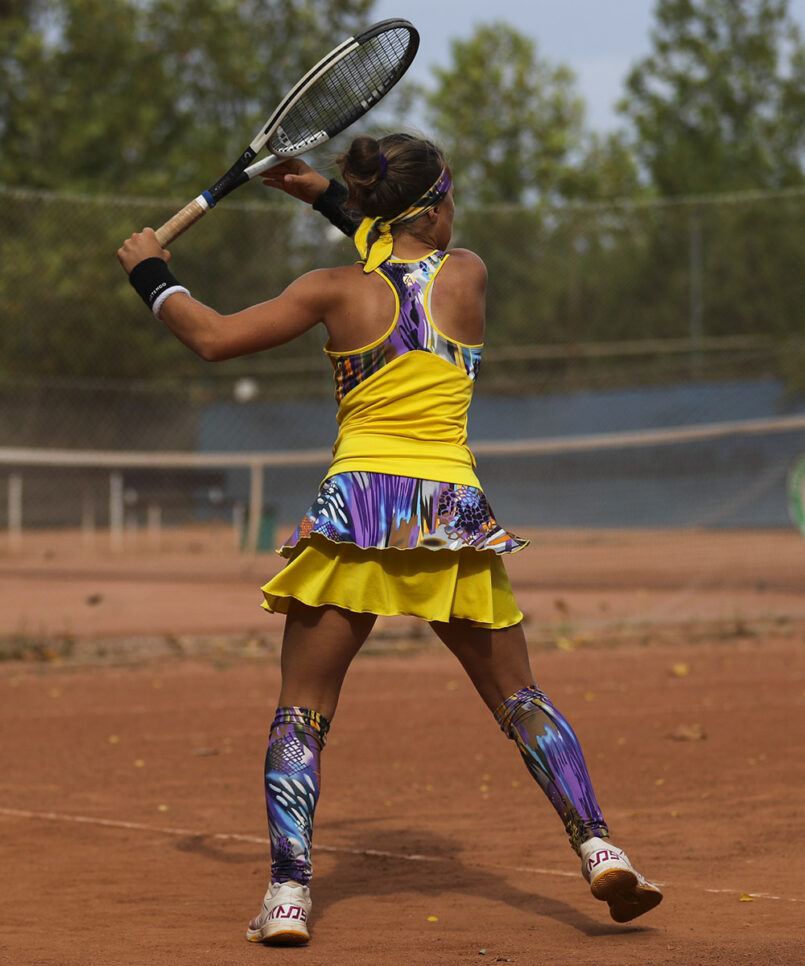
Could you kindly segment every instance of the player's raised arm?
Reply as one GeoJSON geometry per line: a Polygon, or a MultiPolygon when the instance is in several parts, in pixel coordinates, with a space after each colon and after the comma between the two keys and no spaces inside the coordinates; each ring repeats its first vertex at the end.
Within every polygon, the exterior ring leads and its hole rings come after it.
{"type": "Polygon", "coordinates": [[[268,187],[274,188],[313,206],[328,189],[330,181],[301,159],[293,158],[285,161],[271,168],[261,176],[262,183],[268,187]]]}
{"type": "Polygon", "coordinates": [[[178,339],[206,361],[220,361],[265,350],[291,341],[320,322],[326,321],[327,312],[338,299],[331,280],[333,270],[317,270],[299,278],[275,298],[234,313],[224,315],[192,297],[188,289],[179,283],[167,267],[168,252],[160,247],[153,229],[147,228],[125,240],[118,252],[118,259],[129,274],[131,284],[156,316],[167,325],[178,339]]]}

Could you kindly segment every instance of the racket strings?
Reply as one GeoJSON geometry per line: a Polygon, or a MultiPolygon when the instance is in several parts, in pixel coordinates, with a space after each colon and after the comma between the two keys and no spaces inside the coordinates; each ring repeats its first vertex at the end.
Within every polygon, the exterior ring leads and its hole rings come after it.
{"type": "Polygon", "coordinates": [[[270,139],[269,149],[278,156],[296,153],[300,147],[320,136],[322,132],[331,137],[348,127],[384,96],[404,73],[411,59],[412,37],[406,28],[395,28],[371,38],[349,53],[316,79],[282,119],[277,134],[270,139]]]}

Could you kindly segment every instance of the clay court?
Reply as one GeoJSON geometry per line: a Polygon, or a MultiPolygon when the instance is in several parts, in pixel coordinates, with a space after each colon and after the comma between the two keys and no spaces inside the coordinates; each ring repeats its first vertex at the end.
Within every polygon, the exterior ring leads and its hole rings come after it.
{"type": "Polygon", "coordinates": [[[258,587],[280,564],[272,554],[239,555],[226,533],[166,533],[159,553],[134,544],[119,554],[83,547],[77,534],[28,534],[17,553],[0,547],[1,605],[0,719],[3,733],[0,808],[4,845],[0,963],[43,966],[299,963],[308,966],[453,966],[459,964],[799,964],[805,939],[805,875],[799,854],[805,784],[805,545],[795,532],[535,533],[533,546],[511,559],[510,571],[526,621],[536,678],[578,730],[613,836],[646,875],[665,885],[660,909],[626,927],[611,923],[606,907],[591,898],[556,817],[454,661],[423,627],[402,619],[382,621],[347,680],[324,760],[323,794],[317,814],[311,945],[290,951],[247,944],[243,934],[267,884],[267,842],[261,766],[279,680],[280,620],[260,612],[258,587]]]}

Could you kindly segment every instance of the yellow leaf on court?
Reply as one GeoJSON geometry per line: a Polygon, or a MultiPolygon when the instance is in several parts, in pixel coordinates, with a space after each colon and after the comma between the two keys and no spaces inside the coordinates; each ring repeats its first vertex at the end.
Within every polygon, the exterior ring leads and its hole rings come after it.
{"type": "Polygon", "coordinates": [[[134,767],[141,768],[145,766],[145,761],[142,759],[136,759],[133,763],[134,767]]]}
{"type": "Polygon", "coordinates": [[[117,735],[113,735],[108,736],[108,740],[110,744],[116,744],[120,742],[120,737],[117,735]]]}
{"type": "Polygon", "coordinates": [[[576,641],[566,637],[559,637],[556,641],[556,647],[561,651],[570,652],[576,649],[578,645],[576,641]]]}
{"type": "Polygon", "coordinates": [[[744,902],[752,902],[756,900],[751,894],[745,893],[740,896],[739,901],[744,902]]]}
{"type": "Polygon", "coordinates": [[[427,917],[427,921],[430,922],[436,922],[438,921],[438,917],[432,915],[427,917]]]}
{"type": "Polygon", "coordinates": [[[162,812],[166,812],[169,810],[169,806],[166,804],[159,804],[157,807],[158,811],[162,812]]]}
{"type": "Polygon", "coordinates": [[[698,723],[694,723],[688,725],[684,724],[677,727],[668,737],[677,741],[698,741],[707,739],[707,735],[703,727],[698,723]]]}
{"type": "Polygon", "coordinates": [[[683,662],[672,664],[671,672],[674,676],[679,677],[689,676],[691,670],[689,665],[683,662]]]}

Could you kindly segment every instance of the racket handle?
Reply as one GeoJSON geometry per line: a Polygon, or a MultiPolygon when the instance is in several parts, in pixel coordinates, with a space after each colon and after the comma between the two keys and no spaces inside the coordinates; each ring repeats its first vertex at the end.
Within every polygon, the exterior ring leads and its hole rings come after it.
{"type": "Polygon", "coordinates": [[[188,204],[160,227],[155,232],[158,243],[164,248],[204,215],[210,206],[203,197],[199,196],[188,204]]]}

